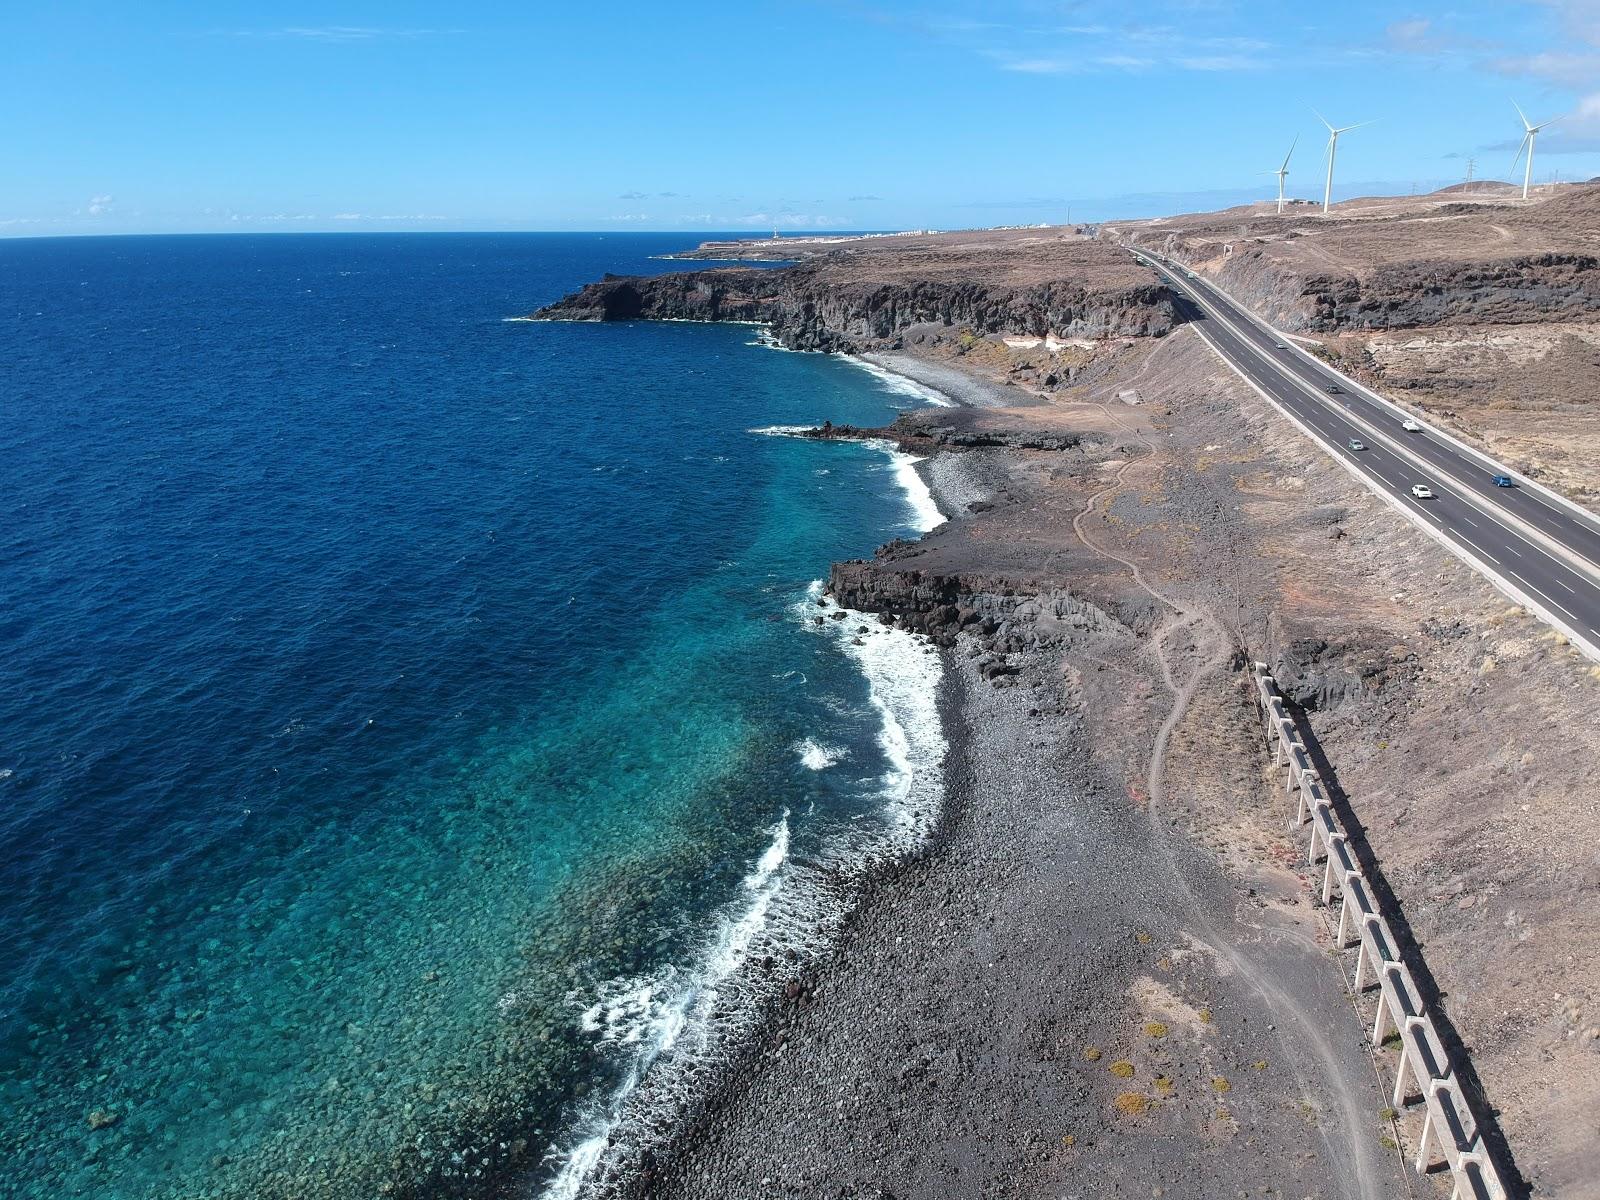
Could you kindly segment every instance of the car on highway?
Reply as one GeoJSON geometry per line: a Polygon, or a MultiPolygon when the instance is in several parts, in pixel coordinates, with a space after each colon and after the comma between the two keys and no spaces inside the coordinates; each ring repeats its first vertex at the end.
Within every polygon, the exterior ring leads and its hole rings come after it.
{"type": "Polygon", "coordinates": [[[1352,451],[1364,451],[1367,447],[1360,439],[1352,438],[1348,440],[1348,448],[1352,451]]]}
{"type": "Polygon", "coordinates": [[[1413,497],[1419,499],[1430,499],[1435,496],[1430,487],[1424,484],[1416,484],[1411,487],[1410,492],[1413,497]]]}
{"type": "Polygon", "coordinates": [[[1415,420],[1408,418],[1403,421],[1402,426],[1403,430],[1410,432],[1415,432],[1420,431],[1421,427],[1415,420]]]}
{"type": "Polygon", "coordinates": [[[1515,486],[1515,482],[1510,476],[1504,475],[1496,475],[1491,478],[1495,486],[1503,488],[1510,488],[1515,486]]]}
{"type": "Polygon", "coordinates": [[[1281,350],[1288,349],[1287,344],[1282,342],[1276,342],[1275,345],[1276,348],[1281,350]]]}
{"type": "Polygon", "coordinates": [[[1325,385],[1325,391],[1329,394],[1342,394],[1343,390],[1339,385],[1333,384],[1325,385]]]}

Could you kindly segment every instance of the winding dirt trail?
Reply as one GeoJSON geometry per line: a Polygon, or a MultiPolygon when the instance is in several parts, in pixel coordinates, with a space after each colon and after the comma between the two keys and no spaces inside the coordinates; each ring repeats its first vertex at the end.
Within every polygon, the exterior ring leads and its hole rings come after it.
{"type": "MultiPolygon", "coordinates": [[[[1150,582],[1138,563],[1111,550],[1091,536],[1084,524],[1102,501],[1120,489],[1130,468],[1154,464],[1157,447],[1141,428],[1130,424],[1099,398],[1092,401],[1117,426],[1144,445],[1149,456],[1120,463],[1110,483],[1092,495],[1072,520],[1072,527],[1083,544],[1096,553],[1125,567],[1143,590],[1171,611],[1151,636],[1151,650],[1173,702],[1155,737],[1147,772],[1147,814],[1152,836],[1167,862],[1172,877],[1188,904],[1199,938],[1219,959],[1228,961],[1276,1017],[1278,1041],[1288,1050],[1309,1050],[1321,1068],[1315,1081],[1306,1078],[1296,1053],[1285,1054],[1307,1101],[1325,1095],[1338,1115],[1341,1136],[1335,1138],[1318,1126],[1331,1162],[1345,1167],[1338,1182],[1341,1194],[1354,1200],[1384,1200],[1386,1174],[1378,1157],[1374,1120],[1363,1097],[1367,1087],[1353,1078],[1320,1023],[1296,999],[1293,982],[1282,980],[1272,965],[1245,951],[1217,926],[1182,871],[1164,814],[1166,761],[1171,736],[1185,716],[1199,687],[1213,676],[1231,655],[1232,641],[1209,612],[1150,582]],[[1192,633],[1194,651],[1186,674],[1167,645],[1172,635],[1182,629],[1192,633]],[[1283,1034],[1294,1030],[1293,1046],[1283,1034]]],[[[1146,377],[1167,343],[1162,343],[1133,379],[1115,385],[1122,391],[1146,377]]],[[[1320,954],[1313,939],[1297,938],[1312,954],[1320,954]]]]}

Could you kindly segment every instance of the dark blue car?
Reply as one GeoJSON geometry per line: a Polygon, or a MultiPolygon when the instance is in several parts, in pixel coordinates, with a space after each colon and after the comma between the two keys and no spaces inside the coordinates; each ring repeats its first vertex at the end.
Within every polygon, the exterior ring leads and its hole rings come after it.
{"type": "Polygon", "coordinates": [[[1511,477],[1506,475],[1495,475],[1491,478],[1495,486],[1505,488],[1515,487],[1515,483],[1511,477]]]}

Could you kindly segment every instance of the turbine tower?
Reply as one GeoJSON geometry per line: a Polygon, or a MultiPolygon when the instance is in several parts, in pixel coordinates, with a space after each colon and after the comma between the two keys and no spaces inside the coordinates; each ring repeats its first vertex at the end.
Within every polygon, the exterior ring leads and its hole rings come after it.
{"type": "Polygon", "coordinates": [[[1331,207],[1331,191],[1338,138],[1342,134],[1371,123],[1365,122],[1350,126],[1336,128],[1317,112],[1316,114],[1321,122],[1328,128],[1330,135],[1327,145],[1327,169],[1323,210],[1323,216],[1328,215],[1331,207]]]}
{"type": "Polygon", "coordinates": [[[1284,212],[1285,198],[1284,185],[1290,159],[1299,139],[1296,137],[1292,143],[1291,147],[1279,169],[1268,174],[1276,175],[1278,188],[1276,213],[1280,215],[1284,212]]]}
{"type": "Polygon", "coordinates": [[[1536,134],[1561,118],[1557,117],[1538,125],[1532,125],[1514,101],[1512,106],[1516,109],[1525,131],[1516,156],[1513,161],[1513,173],[1517,162],[1526,150],[1526,162],[1522,198],[1526,201],[1529,197],[1534,146],[1536,134]]]}

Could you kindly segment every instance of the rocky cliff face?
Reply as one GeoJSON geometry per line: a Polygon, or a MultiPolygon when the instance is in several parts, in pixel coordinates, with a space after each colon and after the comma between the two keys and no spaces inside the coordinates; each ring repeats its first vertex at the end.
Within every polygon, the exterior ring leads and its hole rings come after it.
{"type": "Polygon", "coordinates": [[[979,333],[1071,337],[1158,336],[1173,328],[1173,299],[1163,284],[1151,281],[1122,286],[1099,286],[1065,277],[1017,283],[1002,279],[921,277],[901,271],[886,278],[848,264],[818,261],[781,269],[731,268],[669,274],[652,278],[609,276],[533,314],[537,319],[602,321],[636,319],[741,320],[765,322],[784,345],[801,350],[854,351],[893,347],[901,333],[915,325],[942,324],[979,333]]]}
{"type": "Polygon", "coordinates": [[[1224,288],[1275,325],[1308,333],[1341,333],[1441,325],[1496,325],[1593,320],[1600,312],[1600,257],[1569,251],[1453,261],[1423,260],[1385,263],[1357,273],[1315,269],[1284,259],[1273,246],[1241,239],[1225,257],[1218,242],[1175,237],[1167,243],[1173,256],[1196,267],[1205,264],[1224,288]]]}
{"type": "MultiPolygon", "coordinates": [[[[1242,244],[1222,260],[1214,275],[1225,289],[1280,327],[1318,333],[1422,327],[1444,324],[1501,325],[1592,319],[1600,310],[1600,257],[1576,252],[1555,252],[1502,258],[1449,261],[1410,261],[1380,265],[1360,274],[1307,270],[1277,260],[1265,246],[1242,244]]],[[[1189,245],[1175,238],[1172,249],[1177,256],[1191,262],[1217,251],[1214,245],[1189,245]]]]}

